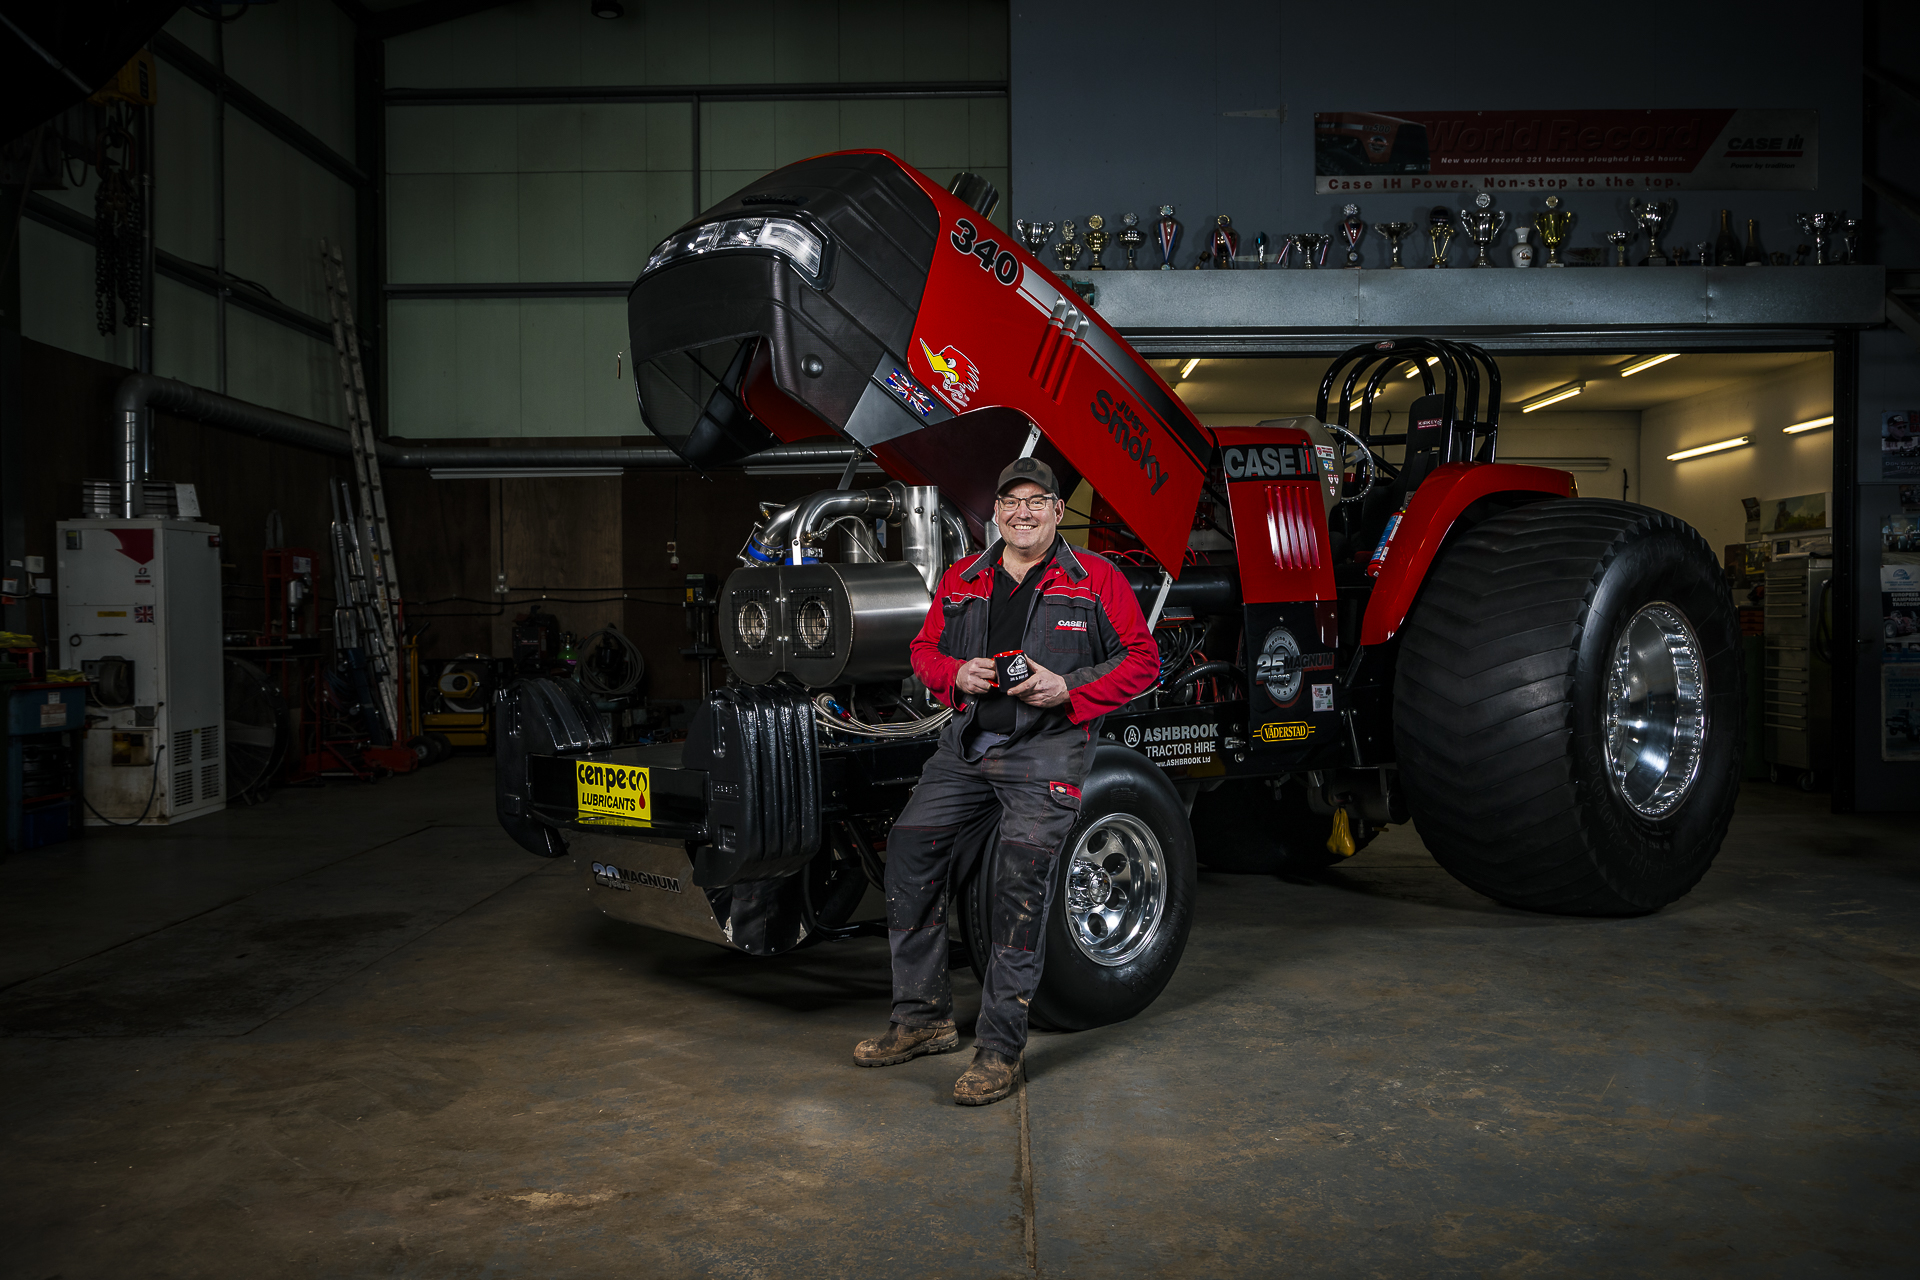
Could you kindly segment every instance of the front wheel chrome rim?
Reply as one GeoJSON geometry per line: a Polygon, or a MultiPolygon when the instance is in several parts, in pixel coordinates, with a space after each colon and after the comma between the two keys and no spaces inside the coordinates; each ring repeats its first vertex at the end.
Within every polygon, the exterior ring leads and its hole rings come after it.
{"type": "Polygon", "coordinates": [[[1074,842],[1067,871],[1065,906],[1069,931],[1078,949],[1093,962],[1110,968],[1126,964],[1144,952],[1156,938],[1165,913],[1167,886],[1165,860],[1160,843],[1148,824],[1130,814],[1111,814],[1092,823],[1074,842]]]}
{"type": "Polygon", "coordinates": [[[1627,805],[1642,817],[1659,818],[1671,812],[1683,801],[1698,775],[1708,729],[1706,674],[1699,642],[1683,613],[1671,603],[1653,602],[1639,609],[1620,631],[1610,662],[1606,698],[1606,750],[1613,789],[1627,805]]]}

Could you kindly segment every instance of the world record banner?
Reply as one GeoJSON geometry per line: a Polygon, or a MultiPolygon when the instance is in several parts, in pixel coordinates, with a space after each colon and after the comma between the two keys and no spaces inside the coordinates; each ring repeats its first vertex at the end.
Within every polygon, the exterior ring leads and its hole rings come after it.
{"type": "Polygon", "coordinates": [[[1316,192],[1320,194],[1602,190],[1651,193],[1680,190],[1813,190],[1818,180],[1818,113],[1813,109],[1711,109],[1327,112],[1314,115],[1316,192]]]}

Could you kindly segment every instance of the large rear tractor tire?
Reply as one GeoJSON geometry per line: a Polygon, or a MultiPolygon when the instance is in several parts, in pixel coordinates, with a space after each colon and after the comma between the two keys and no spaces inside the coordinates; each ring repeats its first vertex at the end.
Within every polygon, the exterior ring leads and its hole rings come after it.
{"type": "Polygon", "coordinates": [[[1685,895],[1709,869],[1728,827],[1743,765],[1744,666],[1736,616],[1716,558],[1695,530],[1671,515],[1624,502],[1573,499],[1539,503],[1495,517],[1460,537],[1437,561],[1402,634],[1395,689],[1395,738],[1401,783],[1420,835],[1435,859],[1467,886],[1513,907],[1570,915],[1615,916],[1649,913],[1685,895]]]}
{"type": "MultiPolygon", "coordinates": [[[[1152,1005],[1177,968],[1189,935],[1196,884],[1193,838],[1183,803],[1166,775],[1138,754],[1117,745],[1098,746],[1082,786],[1082,810],[1055,859],[1051,908],[1046,925],[1044,969],[1029,1015],[1035,1026],[1056,1031],[1080,1031],[1129,1019],[1152,1005]]],[[[962,891],[964,936],[978,976],[988,949],[984,923],[991,917],[989,875],[977,872],[962,891]]]]}

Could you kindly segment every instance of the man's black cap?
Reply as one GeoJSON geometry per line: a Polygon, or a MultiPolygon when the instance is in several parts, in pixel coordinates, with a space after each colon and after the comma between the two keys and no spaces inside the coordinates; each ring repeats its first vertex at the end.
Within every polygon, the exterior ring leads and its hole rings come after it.
{"type": "Polygon", "coordinates": [[[1030,482],[1038,485],[1048,494],[1058,494],[1058,482],[1050,466],[1032,457],[1020,457],[1009,464],[1000,474],[995,494],[1003,496],[1010,487],[1019,482],[1030,482]]]}

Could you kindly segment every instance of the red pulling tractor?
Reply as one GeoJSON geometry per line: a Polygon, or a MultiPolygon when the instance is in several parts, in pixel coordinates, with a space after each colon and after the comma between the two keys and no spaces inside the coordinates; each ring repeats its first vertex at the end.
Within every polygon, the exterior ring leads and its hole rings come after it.
{"type": "MultiPolygon", "coordinates": [[[[1579,497],[1567,473],[1497,462],[1500,381],[1494,361],[1470,344],[1421,337],[1354,347],[1327,370],[1314,417],[1209,430],[1077,293],[986,220],[998,196],[967,174],[947,190],[883,152],[844,152],[789,165],[705,212],[659,245],[630,294],[631,345],[644,421],[694,467],[730,464],[775,444],[829,436],[857,443],[893,480],[880,488],[826,490],[773,512],[751,531],[719,605],[730,682],[701,704],[683,743],[617,748],[577,685],[524,680],[499,693],[498,817],[535,854],[572,857],[608,914],[763,956],[881,928],[851,917],[880,874],[886,835],[949,713],[911,678],[907,652],[941,569],[989,536],[994,476],[1023,449],[1048,461],[1068,494],[1084,478],[1142,550],[1126,566],[1164,656],[1157,687],[1103,722],[1079,820],[1062,852],[1036,1020],[1065,1030],[1137,1014],[1169,981],[1191,926],[1197,864],[1240,871],[1319,868],[1355,852],[1386,824],[1411,820],[1438,861],[1469,887],[1516,908],[1591,916],[1647,913],[1685,894],[1705,872],[1725,835],[1741,772],[1743,674],[1733,606],[1709,547],[1682,521],[1641,505],[1579,497]],[[1372,398],[1410,364],[1424,383],[1403,435],[1372,434],[1372,398]],[[1196,526],[1226,532],[1232,552],[1190,551],[1196,526]]],[[[964,935],[981,955],[983,875],[958,890],[964,935]]]]}

